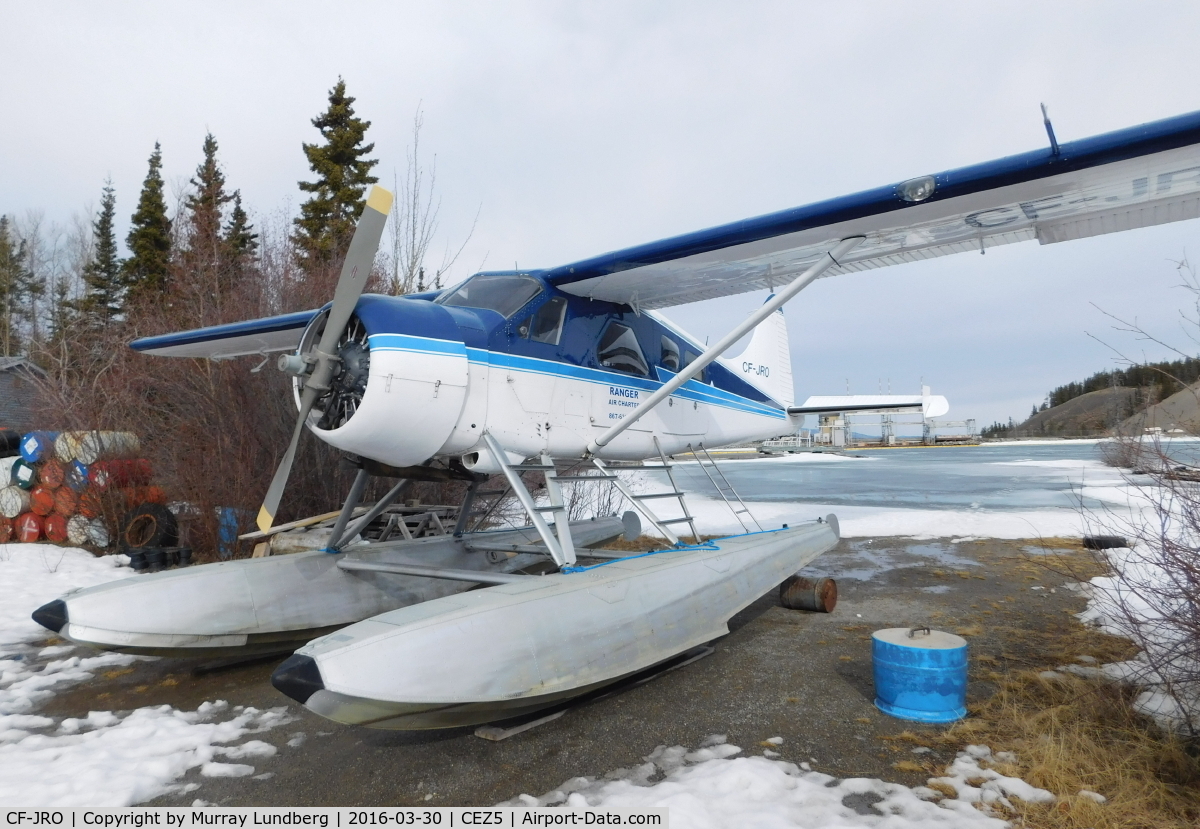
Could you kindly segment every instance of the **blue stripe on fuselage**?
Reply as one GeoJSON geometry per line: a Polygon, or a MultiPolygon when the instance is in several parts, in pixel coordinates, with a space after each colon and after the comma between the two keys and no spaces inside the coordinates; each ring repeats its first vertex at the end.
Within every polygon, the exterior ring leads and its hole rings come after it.
{"type": "MultiPolygon", "coordinates": [[[[635,377],[624,373],[605,371],[566,363],[467,347],[467,356],[472,363],[489,365],[529,373],[560,377],[603,385],[621,386],[647,392],[657,391],[664,384],[645,378],[635,377]]],[[[676,397],[786,421],[787,415],[783,411],[717,388],[691,380],[675,393],[676,397]]]]}

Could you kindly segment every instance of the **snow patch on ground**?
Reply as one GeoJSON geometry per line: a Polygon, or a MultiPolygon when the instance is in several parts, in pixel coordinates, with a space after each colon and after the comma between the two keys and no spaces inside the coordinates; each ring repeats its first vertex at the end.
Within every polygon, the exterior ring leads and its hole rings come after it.
{"type": "Polygon", "coordinates": [[[1068,666],[1058,669],[1081,675],[1095,675],[1137,686],[1142,691],[1134,702],[1134,709],[1152,718],[1168,730],[1185,731],[1188,722],[1200,723],[1200,688],[1190,688],[1173,681],[1170,669],[1156,670],[1154,665],[1175,667],[1184,674],[1193,673],[1197,667],[1181,661],[1177,653],[1188,649],[1178,647],[1180,637],[1185,635],[1178,627],[1167,624],[1162,615],[1162,605],[1147,599],[1151,592],[1176,590],[1171,574],[1161,568],[1152,550],[1136,542],[1132,548],[1117,548],[1105,551],[1115,575],[1093,578],[1083,589],[1088,598],[1087,608],[1077,617],[1086,624],[1092,624],[1108,634],[1127,637],[1158,652],[1151,655],[1143,652],[1131,660],[1099,666],[1068,666]],[[1131,626],[1130,616],[1138,620],[1131,626]]]}
{"type": "Polygon", "coordinates": [[[238,706],[231,710],[226,702],[207,702],[191,713],[163,705],[126,712],[92,711],[85,717],[58,720],[32,712],[63,686],[93,679],[98,671],[126,666],[149,657],[100,652],[67,643],[38,647],[54,635],[31,620],[32,611],[70,591],[134,575],[125,556],[97,557],[83,550],[39,544],[0,545],[0,802],[17,806],[129,806],[168,793],[195,790],[197,784],[179,785],[176,780],[197,766],[204,777],[249,776],[256,770],[244,760],[274,756],[278,749],[258,739],[232,746],[227,743],[294,721],[285,706],[264,711],[238,706]]]}
{"type": "Polygon", "coordinates": [[[721,741],[694,751],[681,746],[659,746],[641,765],[616,770],[599,778],[575,777],[540,797],[522,794],[500,806],[562,806],[572,808],[670,808],[673,823],[702,829],[751,826],[760,827],[828,826],[843,829],[927,829],[938,826],[959,829],[1003,829],[1010,825],[1003,816],[1012,809],[1014,797],[1033,802],[1052,802],[1055,795],[992,769],[993,762],[1014,762],[1016,758],[1005,754],[994,756],[986,746],[970,746],[957,757],[946,776],[929,781],[957,794],[951,798],[928,786],[912,788],[869,778],[836,778],[810,769],[809,763],[799,765],[766,757],[735,757],[742,749],[725,743],[722,735],[713,735],[721,741]]]}
{"type": "MultiPolygon", "coordinates": [[[[230,710],[227,702],[205,702],[194,712],[178,711],[166,705],[137,709],[122,716],[113,712],[90,712],[87,718],[64,719],[53,733],[31,734],[0,745],[0,802],[16,806],[66,807],[71,806],[113,807],[128,806],[189,788],[175,782],[190,769],[199,767],[202,777],[248,776],[254,773],[253,765],[221,761],[273,756],[276,748],[257,739],[233,746],[222,745],[294,721],[285,706],[264,711],[236,706],[230,719],[213,721],[230,710]]],[[[27,727],[49,728],[54,720],[37,716],[38,723],[26,723],[27,727]]]]}

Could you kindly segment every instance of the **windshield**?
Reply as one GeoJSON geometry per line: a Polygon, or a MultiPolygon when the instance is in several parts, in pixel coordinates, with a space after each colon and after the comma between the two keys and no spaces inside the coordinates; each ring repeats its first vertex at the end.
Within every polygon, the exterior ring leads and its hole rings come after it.
{"type": "Polygon", "coordinates": [[[476,275],[468,280],[460,287],[437,301],[444,305],[487,309],[495,311],[508,318],[538,294],[542,288],[541,282],[531,277],[516,275],[476,275]]]}

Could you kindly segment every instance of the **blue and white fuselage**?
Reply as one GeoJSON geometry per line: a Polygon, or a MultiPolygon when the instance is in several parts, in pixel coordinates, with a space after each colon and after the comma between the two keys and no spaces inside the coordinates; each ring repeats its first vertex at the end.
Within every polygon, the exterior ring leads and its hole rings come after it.
{"type": "MultiPolygon", "coordinates": [[[[461,457],[466,468],[493,471],[482,437],[486,430],[516,459],[545,454],[560,458],[582,457],[590,440],[624,416],[704,350],[688,336],[652,313],[637,314],[630,308],[563,294],[531,274],[480,274],[435,298],[426,295],[410,298],[368,295],[361,298],[355,312],[365,329],[370,357],[366,388],[352,416],[334,429],[321,429],[319,412],[310,417],[310,426],[327,444],[395,466],[411,466],[433,457],[461,457]]],[[[667,454],[699,443],[724,444],[775,435],[788,431],[787,399],[776,399],[723,364],[713,364],[598,453],[606,459],[639,459],[656,454],[655,435],[667,454]]],[[[791,377],[787,366],[764,366],[756,361],[746,373],[756,377],[772,372],[791,377]]],[[[786,346],[773,351],[786,359],[786,346]]]]}

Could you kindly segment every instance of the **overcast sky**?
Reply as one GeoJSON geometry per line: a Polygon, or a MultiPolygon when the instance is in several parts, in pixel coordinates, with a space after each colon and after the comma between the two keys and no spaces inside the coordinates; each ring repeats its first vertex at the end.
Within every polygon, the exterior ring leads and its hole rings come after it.
{"type": "MultiPolygon", "coordinates": [[[[461,242],[478,210],[479,222],[452,276],[456,280],[479,268],[552,266],[642,242],[1046,146],[1038,103],[1047,102],[1060,142],[1200,109],[1200,6],[1190,2],[816,3],[785,2],[75,3],[0,2],[0,214],[38,209],[57,222],[97,202],[105,176],[113,177],[124,234],[154,141],[162,142],[166,180],[180,187],[194,172],[206,130],[215,133],[229,184],[261,220],[296,208],[308,170],[299,144],[319,138],[309,121],[325,108],[329,88],[342,76],[361,116],[371,121],[382,184],[404,167],[414,112],[425,110],[424,148],[436,155],[443,244],[461,242]]],[[[1200,248],[1200,221],[1042,247],[1033,242],[819,281],[787,306],[799,397],[832,393],[916,392],[921,379],[951,399],[951,418],[1022,419],[1050,388],[1112,366],[1112,351],[1090,333],[1128,352],[1159,359],[1164,352],[1115,333],[1095,306],[1130,317],[1184,345],[1178,311],[1188,303],[1172,261],[1200,248]]],[[[752,294],[667,311],[699,337],[721,334],[764,297],[752,294]]]]}

